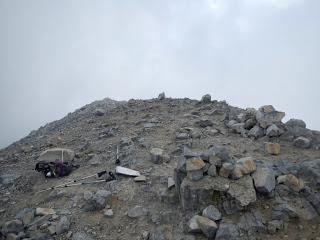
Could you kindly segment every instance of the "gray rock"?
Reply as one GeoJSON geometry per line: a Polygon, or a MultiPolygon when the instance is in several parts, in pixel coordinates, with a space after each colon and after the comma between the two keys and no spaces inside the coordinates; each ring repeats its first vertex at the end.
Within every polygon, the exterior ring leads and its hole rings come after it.
{"type": "Polygon", "coordinates": [[[41,153],[38,160],[41,161],[51,161],[62,160],[62,155],[64,161],[72,161],[74,158],[75,154],[73,150],[64,148],[51,148],[53,149],[49,149],[41,153]]]}
{"type": "Polygon", "coordinates": [[[203,96],[202,95],[201,102],[202,103],[206,104],[211,102],[211,95],[209,94],[207,94],[203,96]]]}
{"type": "Polygon", "coordinates": [[[276,220],[280,220],[287,221],[291,218],[298,218],[298,215],[295,209],[291,207],[288,203],[281,203],[281,204],[274,206],[272,214],[272,219],[276,220]]]}
{"type": "Polygon", "coordinates": [[[160,93],[158,96],[158,100],[164,100],[166,97],[164,92],[160,93]]]}
{"type": "Polygon", "coordinates": [[[217,177],[217,173],[216,166],[212,164],[212,166],[211,164],[207,172],[209,176],[215,177],[216,175],[217,177]]]}
{"type": "Polygon", "coordinates": [[[71,223],[70,222],[69,218],[65,216],[63,216],[57,224],[56,227],[56,233],[57,235],[67,232],[70,228],[71,223]]]}
{"type": "Polygon", "coordinates": [[[200,120],[196,122],[196,125],[202,128],[207,128],[205,127],[213,126],[213,122],[211,120],[207,119],[200,119],[200,120]]]}
{"type": "Polygon", "coordinates": [[[250,137],[254,137],[256,139],[264,136],[264,130],[260,127],[256,125],[255,127],[254,125],[253,129],[252,127],[248,133],[249,138],[250,137]]]}
{"type": "Polygon", "coordinates": [[[210,156],[215,156],[219,158],[223,161],[226,161],[230,159],[231,158],[228,150],[226,147],[219,145],[213,145],[208,151],[209,156],[212,157],[210,156]]]}
{"type": "Polygon", "coordinates": [[[7,186],[11,185],[21,176],[17,174],[3,174],[1,175],[0,176],[0,186],[2,185],[7,186]]]}
{"type": "Polygon", "coordinates": [[[266,131],[266,136],[271,137],[277,137],[281,135],[284,131],[277,126],[278,125],[273,124],[267,128],[266,131]]]}
{"type": "Polygon", "coordinates": [[[198,224],[201,230],[206,237],[210,239],[214,238],[218,227],[215,222],[205,217],[199,216],[197,219],[198,224]]]}
{"type": "Polygon", "coordinates": [[[89,164],[92,166],[97,166],[102,165],[100,164],[104,161],[103,160],[101,155],[95,155],[89,160],[89,164]]]}
{"type": "Polygon", "coordinates": [[[232,223],[228,223],[222,222],[221,224],[220,222],[219,228],[216,234],[215,240],[235,240],[239,239],[239,234],[238,230],[236,226],[236,224],[232,223]]]}
{"type": "Polygon", "coordinates": [[[246,131],[244,127],[245,125],[245,123],[238,123],[237,121],[233,120],[232,120],[228,122],[227,126],[235,132],[240,134],[244,134],[246,131]]]}
{"type": "Polygon", "coordinates": [[[136,206],[132,208],[128,211],[128,216],[131,218],[138,218],[144,216],[146,216],[148,214],[148,210],[147,209],[137,205],[138,206],[136,206]]]}
{"type": "Polygon", "coordinates": [[[164,155],[164,151],[162,149],[158,148],[152,148],[150,152],[151,157],[150,159],[152,163],[159,164],[163,161],[164,156],[162,155],[164,155]]]}
{"type": "Polygon", "coordinates": [[[184,156],[180,156],[182,157],[179,157],[177,164],[177,170],[181,172],[186,173],[186,158],[184,156]]]}
{"type": "Polygon", "coordinates": [[[187,177],[191,180],[195,181],[200,180],[203,176],[203,169],[205,166],[205,164],[201,158],[192,158],[187,160],[186,165],[187,177]]]}
{"type": "Polygon", "coordinates": [[[257,191],[263,194],[267,194],[273,191],[275,187],[275,176],[273,170],[267,167],[260,167],[253,173],[252,177],[253,177],[255,187],[257,191]]]}
{"type": "Polygon", "coordinates": [[[176,136],[176,140],[180,141],[189,139],[189,134],[184,132],[180,133],[177,133],[176,136]]]}
{"type": "Polygon", "coordinates": [[[111,196],[111,192],[109,191],[103,190],[99,190],[94,194],[91,192],[86,192],[84,193],[84,197],[85,203],[83,207],[85,210],[86,211],[93,211],[100,210],[104,208],[106,204],[106,202],[111,196]]]}
{"type": "Polygon", "coordinates": [[[45,208],[37,207],[35,213],[36,217],[37,216],[52,215],[55,214],[55,210],[51,208],[45,208]]]}
{"type": "Polygon", "coordinates": [[[136,182],[145,182],[147,178],[146,177],[146,176],[141,175],[134,178],[135,183],[136,182]]]}
{"type": "Polygon", "coordinates": [[[284,118],[285,114],[284,112],[279,112],[275,110],[273,106],[269,105],[264,106],[260,107],[256,114],[256,118],[259,124],[262,128],[266,128],[270,126],[275,123],[280,123],[283,118],[284,118]]]}
{"type": "Polygon", "coordinates": [[[93,240],[95,239],[91,237],[85,233],[79,232],[77,232],[73,234],[72,239],[73,240],[93,240]]]}
{"type": "Polygon", "coordinates": [[[29,225],[34,219],[35,214],[35,210],[30,208],[26,208],[22,210],[16,215],[16,219],[18,219],[22,221],[25,226],[29,225]]]}
{"type": "Polygon", "coordinates": [[[219,176],[223,177],[228,178],[229,176],[232,172],[234,168],[234,165],[230,163],[226,162],[228,163],[224,163],[221,168],[219,172],[219,176]]]}
{"type": "Polygon", "coordinates": [[[308,160],[301,163],[300,166],[298,173],[299,177],[303,178],[307,183],[314,188],[318,189],[319,192],[320,190],[320,159],[311,159],[313,160],[308,160]]]}
{"type": "MultiPolygon", "coordinates": [[[[256,201],[256,195],[251,177],[247,175],[240,179],[236,181],[221,177],[218,176],[214,178],[213,182],[211,176],[205,176],[201,179],[197,181],[192,181],[187,178],[184,178],[181,184],[180,189],[180,198],[182,206],[185,210],[196,210],[207,206],[213,204],[222,204],[222,202],[213,203],[214,195],[217,194],[224,194],[237,201],[238,201],[241,206],[246,206],[251,203],[256,201]]],[[[223,201],[221,197],[214,199],[223,201]]]]}
{"type": "Polygon", "coordinates": [[[198,223],[198,219],[201,217],[198,215],[193,216],[188,222],[187,225],[187,231],[190,233],[201,233],[201,229],[198,223]]]}
{"type": "Polygon", "coordinates": [[[268,233],[273,234],[277,232],[275,231],[282,230],[284,226],[284,224],[282,220],[281,220],[273,220],[271,221],[268,222],[267,230],[268,228],[268,233]]]}
{"type": "Polygon", "coordinates": [[[240,232],[243,232],[249,235],[252,235],[256,233],[262,233],[266,232],[266,226],[264,225],[264,221],[260,213],[261,212],[255,211],[253,212],[247,212],[243,215],[240,218],[238,225],[240,232]]]}
{"type": "Polygon", "coordinates": [[[246,120],[244,125],[244,129],[249,130],[253,128],[256,124],[257,122],[255,118],[253,119],[251,118],[246,120]]]}
{"type": "Polygon", "coordinates": [[[112,209],[108,209],[104,211],[104,216],[108,218],[112,218],[114,214],[112,209]]]}
{"type": "Polygon", "coordinates": [[[190,158],[199,157],[200,155],[199,153],[195,152],[194,152],[189,148],[185,146],[183,148],[183,156],[188,159],[190,158]]]}
{"type": "Polygon", "coordinates": [[[3,225],[2,229],[2,233],[5,235],[9,234],[10,233],[18,234],[19,232],[23,232],[24,228],[22,221],[16,219],[14,220],[5,222],[3,225]]]}
{"type": "Polygon", "coordinates": [[[167,184],[168,188],[169,189],[170,189],[175,186],[175,182],[173,178],[172,177],[168,177],[168,186],[167,184]]]}
{"type": "Polygon", "coordinates": [[[294,145],[295,146],[301,148],[310,148],[311,144],[311,142],[308,138],[304,137],[299,137],[295,139],[293,143],[294,145]]]}
{"type": "Polygon", "coordinates": [[[306,124],[303,120],[295,119],[292,119],[288,120],[285,124],[286,126],[291,127],[295,127],[306,128],[306,124]]]}
{"type": "Polygon", "coordinates": [[[210,205],[204,209],[202,213],[202,217],[203,216],[215,221],[220,220],[222,216],[220,212],[215,206],[211,205],[210,205]]]}
{"type": "Polygon", "coordinates": [[[96,117],[97,116],[103,116],[105,112],[103,111],[105,110],[100,109],[96,109],[94,113],[96,117]]]}

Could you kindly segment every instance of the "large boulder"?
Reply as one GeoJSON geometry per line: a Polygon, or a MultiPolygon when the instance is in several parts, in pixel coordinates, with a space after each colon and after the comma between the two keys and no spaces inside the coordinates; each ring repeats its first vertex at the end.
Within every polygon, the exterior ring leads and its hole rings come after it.
{"type": "Polygon", "coordinates": [[[71,161],[73,160],[75,155],[74,151],[69,149],[63,148],[51,148],[53,149],[49,149],[41,153],[39,157],[39,161],[53,161],[60,160],[67,161],[71,161]]]}
{"type": "Polygon", "coordinates": [[[320,191],[320,159],[314,159],[312,160],[308,160],[301,163],[300,166],[298,173],[299,178],[303,178],[308,184],[309,185],[320,191]]]}
{"type": "Polygon", "coordinates": [[[267,194],[273,191],[275,187],[275,177],[274,173],[272,169],[267,167],[260,167],[253,173],[252,177],[253,177],[255,187],[257,191],[263,194],[267,194]]]}
{"type": "Polygon", "coordinates": [[[272,105],[266,105],[261,107],[260,107],[256,114],[256,117],[257,121],[262,128],[266,128],[270,126],[275,123],[280,123],[283,118],[284,118],[285,114],[286,113],[282,112],[276,111],[272,105]]]}
{"type": "Polygon", "coordinates": [[[293,143],[294,145],[295,146],[299,148],[309,148],[311,146],[311,142],[308,138],[304,137],[299,137],[295,139],[293,143]]]}
{"type": "Polygon", "coordinates": [[[209,94],[207,94],[203,96],[202,95],[201,102],[202,103],[206,104],[211,102],[211,95],[209,94]]]}
{"type": "Polygon", "coordinates": [[[201,179],[197,181],[192,181],[188,178],[184,178],[181,184],[180,189],[180,197],[181,203],[183,208],[187,210],[196,210],[201,209],[211,204],[216,205],[221,205],[224,198],[234,199],[241,207],[247,206],[251,203],[256,201],[256,194],[253,186],[253,182],[251,177],[248,175],[238,180],[232,180],[222,177],[218,176],[213,178],[209,176],[205,176],[201,179]],[[225,196],[223,198],[220,196],[225,196]]]}

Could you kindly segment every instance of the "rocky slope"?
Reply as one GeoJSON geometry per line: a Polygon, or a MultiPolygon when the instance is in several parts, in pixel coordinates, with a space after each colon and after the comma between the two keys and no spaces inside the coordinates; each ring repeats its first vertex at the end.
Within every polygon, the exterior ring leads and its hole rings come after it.
{"type": "MultiPolygon", "coordinates": [[[[146,239],[154,240],[179,239],[318,239],[320,235],[320,132],[307,129],[303,120],[292,120],[282,124],[284,113],[277,111],[271,106],[264,106],[259,109],[241,109],[230,106],[225,102],[212,101],[210,95],[205,95],[201,101],[187,99],[170,99],[161,94],[157,99],[120,102],[107,99],[89,104],[59,120],[40,128],[19,141],[0,151],[0,219],[2,239],[146,239]],[[45,151],[54,148],[65,148],[65,158],[80,166],[67,177],[46,179],[41,173],[34,171],[35,164],[41,159],[45,160],[48,155],[40,155],[45,151]],[[103,171],[115,171],[117,145],[119,149],[120,165],[140,172],[141,176],[135,177],[116,175],[117,180],[80,185],[39,192],[41,190],[103,171]]],[[[88,182],[98,179],[93,177],[83,181],[88,182]]]]}

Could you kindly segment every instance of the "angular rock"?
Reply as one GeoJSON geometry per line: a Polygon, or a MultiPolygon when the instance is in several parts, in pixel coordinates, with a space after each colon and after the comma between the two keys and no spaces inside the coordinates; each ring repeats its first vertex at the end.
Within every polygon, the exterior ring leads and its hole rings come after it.
{"type": "Polygon", "coordinates": [[[279,112],[275,110],[273,106],[269,105],[264,106],[260,107],[256,114],[256,118],[259,124],[262,128],[266,128],[271,125],[275,123],[280,123],[283,118],[284,118],[285,114],[284,112],[279,112]]]}
{"type": "Polygon", "coordinates": [[[298,192],[304,188],[304,181],[302,179],[298,179],[298,178],[291,174],[287,174],[289,175],[283,175],[278,177],[277,180],[278,184],[284,183],[286,185],[291,189],[297,192],[298,192]]]}
{"type": "Polygon", "coordinates": [[[198,215],[193,216],[188,222],[187,225],[187,231],[190,233],[201,233],[201,229],[198,223],[198,219],[201,217],[198,215]]]}
{"type": "Polygon", "coordinates": [[[230,163],[224,163],[221,168],[219,172],[219,176],[223,177],[228,178],[229,176],[232,172],[234,168],[234,166],[230,163]]]}
{"type": "Polygon", "coordinates": [[[205,128],[209,126],[213,126],[213,122],[211,120],[207,119],[200,119],[200,120],[196,122],[196,125],[202,128],[205,128]]]}
{"type": "Polygon", "coordinates": [[[205,217],[199,216],[197,219],[198,224],[201,230],[206,237],[210,239],[215,237],[216,232],[218,228],[215,222],[205,217]]]}
{"type": "Polygon", "coordinates": [[[245,123],[238,123],[237,121],[233,120],[232,120],[228,122],[227,126],[235,132],[240,134],[244,134],[246,131],[244,127],[245,125],[245,123]]]}
{"type": "Polygon", "coordinates": [[[292,119],[288,120],[285,124],[286,126],[291,127],[297,127],[306,128],[306,124],[303,120],[295,119],[292,119]]]}
{"type": "Polygon", "coordinates": [[[253,157],[245,157],[236,161],[236,166],[239,166],[239,168],[242,174],[245,175],[249,174],[255,171],[256,169],[256,165],[252,158],[253,157]]]}
{"type": "Polygon", "coordinates": [[[148,214],[148,210],[147,209],[137,205],[137,206],[134,207],[129,210],[127,214],[130,218],[138,218],[144,216],[146,216],[148,214]]]}
{"type": "Polygon", "coordinates": [[[281,220],[273,220],[269,222],[268,221],[268,225],[267,228],[269,233],[272,234],[276,233],[276,231],[281,230],[283,229],[284,225],[283,221],[281,220]]]}
{"type": "Polygon", "coordinates": [[[100,109],[96,109],[94,114],[96,115],[94,116],[103,116],[105,112],[103,111],[105,110],[100,109]]]}
{"type": "Polygon", "coordinates": [[[301,148],[310,148],[311,144],[311,142],[308,138],[304,137],[299,137],[295,139],[293,143],[294,145],[295,146],[301,148]]]}
{"type": "Polygon", "coordinates": [[[246,120],[244,125],[244,129],[249,130],[253,128],[256,124],[257,123],[255,118],[253,119],[251,118],[246,120]]]}
{"type": "Polygon", "coordinates": [[[214,177],[217,176],[217,172],[216,167],[215,165],[210,165],[210,166],[207,172],[209,176],[210,176],[214,177]]]}
{"type": "Polygon", "coordinates": [[[220,220],[222,216],[220,212],[215,206],[211,205],[210,205],[204,209],[202,213],[202,217],[203,216],[210,219],[214,221],[220,220]]]}
{"type": "Polygon", "coordinates": [[[184,132],[180,133],[177,133],[176,136],[176,140],[179,141],[185,140],[189,139],[189,134],[184,132]]]}
{"type": "Polygon", "coordinates": [[[94,194],[91,192],[86,192],[84,193],[84,197],[85,203],[83,207],[85,210],[86,211],[93,211],[100,210],[104,208],[106,204],[106,202],[111,196],[111,192],[109,191],[103,190],[99,190],[94,194]]]}
{"type": "Polygon", "coordinates": [[[281,135],[284,131],[277,126],[278,125],[273,124],[267,128],[266,131],[266,136],[271,137],[277,137],[281,135]]]}
{"type": "Polygon", "coordinates": [[[264,221],[260,213],[261,212],[255,211],[253,212],[247,212],[243,215],[240,218],[238,226],[240,230],[241,231],[242,231],[249,235],[252,235],[256,233],[262,233],[266,231],[266,226],[264,225],[264,221]]]}
{"type": "Polygon", "coordinates": [[[168,177],[168,186],[167,184],[168,188],[169,189],[170,189],[175,186],[175,182],[173,178],[172,177],[168,177]]]}
{"type": "Polygon", "coordinates": [[[306,181],[310,183],[308,184],[314,188],[318,188],[319,192],[320,190],[320,159],[311,159],[313,160],[308,160],[301,163],[298,173],[300,177],[306,180],[306,181]]]}
{"type": "Polygon", "coordinates": [[[3,225],[2,229],[2,233],[5,235],[6,235],[10,233],[18,234],[19,232],[23,232],[24,228],[23,223],[19,220],[15,219],[15,220],[5,222],[3,225]]]}
{"type": "Polygon", "coordinates": [[[55,210],[51,208],[42,208],[38,207],[37,209],[36,207],[35,215],[38,216],[51,215],[55,214],[55,210]]]}
{"type": "Polygon", "coordinates": [[[280,144],[276,143],[267,142],[265,146],[266,148],[266,150],[269,154],[274,155],[279,155],[280,153],[280,144]]]}
{"type": "Polygon", "coordinates": [[[255,187],[258,192],[263,194],[267,194],[273,191],[275,187],[275,177],[274,173],[272,169],[267,167],[259,167],[252,175],[255,187]]]}
{"type": "Polygon", "coordinates": [[[145,182],[146,180],[146,176],[141,175],[134,178],[135,183],[136,182],[145,182]]]}
{"type": "Polygon", "coordinates": [[[195,152],[194,152],[189,148],[186,146],[184,146],[183,149],[183,156],[188,159],[190,158],[199,157],[200,155],[199,153],[195,152]]]}
{"type": "Polygon", "coordinates": [[[18,219],[22,221],[25,226],[29,225],[34,219],[35,214],[35,210],[31,208],[26,208],[22,210],[16,215],[16,219],[18,219]]]}
{"type": "Polygon", "coordinates": [[[151,160],[150,158],[151,162],[152,162],[156,164],[160,164],[163,160],[164,151],[162,149],[158,148],[152,148],[150,152],[151,156],[151,160]]]}
{"type": "Polygon", "coordinates": [[[254,137],[256,139],[264,136],[264,131],[261,127],[256,125],[257,126],[252,127],[248,133],[249,138],[250,137],[254,137]]]}
{"type": "Polygon", "coordinates": [[[219,228],[216,234],[215,240],[235,240],[239,239],[239,234],[238,230],[236,226],[236,224],[232,223],[226,223],[222,222],[221,224],[220,222],[219,228]]]}
{"type": "Polygon", "coordinates": [[[158,96],[158,100],[164,100],[166,97],[164,92],[160,93],[158,96]]]}
{"type": "Polygon", "coordinates": [[[201,103],[208,104],[206,103],[211,103],[211,95],[209,94],[205,94],[207,95],[202,96],[201,101],[201,103]]]}
{"type": "Polygon", "coordinates": [[[180,198],[182,206],[185,210],[196,210],[211,205],[222,204],[222,202],[214,202],[217,201],[223,201],[220,194],[229,196],[237,201],[242,206],[246,206],[251,203],[256,201],[256,196],[251,177],[247,175],[240,179],[236,181],[221,177],[218,176],[213,179],[209,176],[205,176],[201,179],[197,181],[192,181],[185,177],[182,182],[180,188],[180,198]]]}
{"type": "Polygon", "coordinates": [[[192,158],[187,160],[186,165],[187,177],[191,180],[197,181],[203,177],[203,169],[205,166],[205,164],[201,158],[192,158]]]}
{"type": "Polygon", "coordinates": [[[112,209],[108,209],[104,211],[104,216],[107,218],[112,218],[114,214],[112,209]]]}
{"type": "Polygon", "coordinates": [[[65,216],[63,216],[57,224],[56,227],[56,233],[57,235],[67,232],[70,228],[71,223],[70,222],[69,218],[65,216]]]}
{"type": "Polygon", "coordinates": [[[74,151],[69,149],[63,148],[51,148],[53,149],[49,149],[41,153],[38,160],[41,161],[46,161],[50,162],[51,161],[62,160],[62,157],[64,161],[71,161],[73,160],[75,155],[74,151]]]}

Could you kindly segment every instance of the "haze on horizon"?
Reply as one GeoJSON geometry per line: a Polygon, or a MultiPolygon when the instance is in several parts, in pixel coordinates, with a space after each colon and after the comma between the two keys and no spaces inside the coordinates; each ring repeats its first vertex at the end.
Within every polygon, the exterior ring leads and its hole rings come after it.
{"type": "Polygon", "coordinates": [[[0,0],[0,112],[0,149],[25,136],[32,130],[59,118],[90,102],[108,97],[118,100],[127,100],[131,98],[153,98],[163,91],[170,97],[186,97],[200,99],[203,94],[210,93],[213,99],[225,100],[232,105],[242,107],[257,107],[271,103],[277,109],[286,112],[286,119],[293,118],[304,119],[308,128],[320,130],[319,92],[320,60],[320,0],[201,0],[156,1],[144,0],[136,1],[128,0],[90,1],[80,0],[58,1],[40,0],[0,0]]]}

